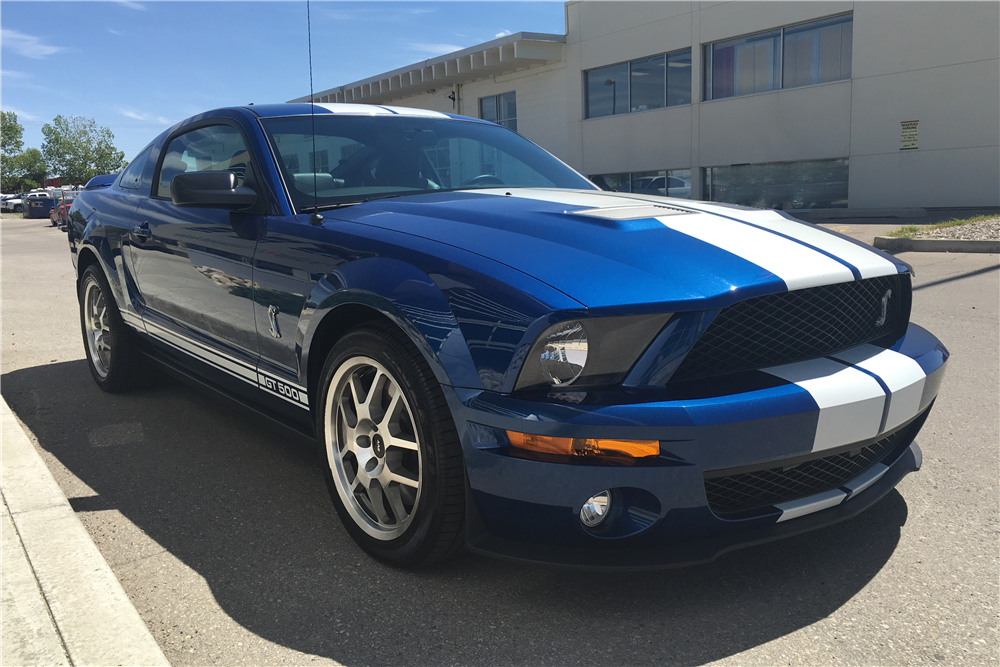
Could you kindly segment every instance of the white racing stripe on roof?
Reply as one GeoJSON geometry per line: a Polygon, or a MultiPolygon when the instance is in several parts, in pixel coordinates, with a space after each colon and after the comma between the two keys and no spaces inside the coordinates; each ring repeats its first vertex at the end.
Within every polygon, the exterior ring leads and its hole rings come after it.
{"type": "Polygon", "coordinates": [[[791,220],[771,210],[737,210],[715,207],[694,205],[693,207],[746,221],[809,244],[841,259],[857,268],[863,279],[896,274],[898,270],[895,264],[874,252],[809,224],[791,220]]]}
{"type": "Polygon", "coordinates": [[[910,357],[894,351],[865,344],[830,356],[863,369],[878,376],[886,385],[891,393],[888,413],[884,430],[890,430],[914,417],[919,411],[926,375],[918,363],[910,357]]]}
{"type": "Polygon", "coordinates": [[[450,117],[446,114],[434,111],[401,107],[381,105],[384,108],[392,111],[399,115],[418,117],[439,118],[448,118],[450,117]]]}
{"type": "Polygon", "coordinates": [[[775,505],[782,513],[777,522],[781,522],[809,514],[838,505],[846,499],[848,494],[838,489],[816,494],[792,501],[775,505]]]}
{"type": "Polygon", "coordinates": [[[720,248],[765,269],[782,279],[790,291],[811,287],[853,281],[855,276],[848,267],[823,254],[796,242],[736,221],[707,214],[692,216],[676,216],[656,218],[667,227],[720,248]]]}
{"type": "Polygon", "coordinates": [[[885,392],[874,378],[858,370],[828,359],[822,358],[763,369],[763,371],[795,384],[808,392],[819,408],[820,412],[811,451],[819,451],[852,443],[875,437],[879,434],[886,398],[885,392]]]}
{"type": "Polygon", "coordinates": [[[332,104],[324,103],[315,103],[315,106],[320,107],[334,114],[351,115],[393,116],[394,115],[414,117],[447,118],[446,114],[432,111],[399,107],[363,104],[343,103],[332,104]]]}

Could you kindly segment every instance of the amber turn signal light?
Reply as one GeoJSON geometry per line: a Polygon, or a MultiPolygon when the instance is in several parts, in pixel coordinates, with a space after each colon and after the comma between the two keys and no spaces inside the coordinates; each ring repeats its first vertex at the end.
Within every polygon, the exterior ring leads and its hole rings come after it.
{"type": "Polygon", "coordinates": [[[510,444],[515,448],[547,454],[571,456],[621,457],[638,458],[659,455],[659,440],[634,440],[570,438],[536,435],[510,431],[506,431],[510,444]]]}

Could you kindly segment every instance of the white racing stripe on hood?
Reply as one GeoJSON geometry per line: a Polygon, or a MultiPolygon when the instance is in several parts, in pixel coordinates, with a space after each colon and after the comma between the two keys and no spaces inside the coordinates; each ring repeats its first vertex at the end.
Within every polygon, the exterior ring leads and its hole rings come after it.
{"type": "MultiPolygon", "coordinates": [[[[717,247],[765,269],[783,280],[789,290],[853,281],[854,275],[850,268],[826,255],[800,243],[738,221],[702,212],[692,212],[691,215],[655,216],[657,220],[669,228],[717,247]]],[[[648,201],[627,196],[611,195],[597,191],[593,193],[553,189],[514,189],[490,188],[469,191],[503,197],[509,191],[513,197],[598,209],[634,208],[638,205],[649,205],[648,201]]],[[[890,264],[894,273],[896,268],[890,264]]]]}
{"type": "Polygon", "coordinates": [[[774,231],[811,245],[844,260],[858,269],[863,279],[895,274],[899,271],[893,263],[870,250],[828,233],[821,229],[802,222],[791,220],[771,210],[740,210],[711,206],[693,202],[690,207],[710,213],[733,217],[774,231]]]}
{"type": "Polygon", "coordinates": [[[506,196],[508,192],[512,197],[535,200],[574,206],[597,208],[633,207],[637,205],[647,205],[648,202],[632,199],[628,197],[620,197],[597,190],[592,193],[584,191],[549,189],[519,188],[489,188],[485,189],[472,189],[465,192],[498,196],[506,196]]]}
{"type": "Polygon", "coordinates": [[[720,248],[765,269],[782,279],[790,291],[805,288],[852,281],[855,275],[848,267],[825,255],[799,243],[733,220],[703,214],[694,216],[677,216],[656,218],[667,227],[720,248]]]}

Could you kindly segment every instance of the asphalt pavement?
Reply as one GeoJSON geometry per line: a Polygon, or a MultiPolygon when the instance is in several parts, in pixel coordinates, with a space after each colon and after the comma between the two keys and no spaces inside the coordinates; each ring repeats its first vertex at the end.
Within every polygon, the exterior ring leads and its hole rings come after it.
{"type": "MultiPolygon", "coordinates": [[[[855,519],[806,535],[727,554],[714,563],[684,569],[625,574],[570,572],[469,556],[437,569],[407,573],[377,564],[357,548],[337,521],[310,444],[228,403],[166,378],[152,377],[148,388],[129,395],[106,395],[92,382],[84,360],[70,258],[64,234],[40,221],[2,216],[2,328],[0,390],[140,617],[172,665],[455,664],[481,665],[724,664],[994,665],[998,663],[998,556],[1000,552],[998,458],[1000,403],[1000,264],[997,255],[908,253],[899,256],[916,267],[913,320],[938,335],[953,353],[939,399],[919,438],[924,455],[923,470],[907,477],[886,499],[855,519]]],[[[839,219],[826,225],[861,238],[883,231],[839,219]]]]}

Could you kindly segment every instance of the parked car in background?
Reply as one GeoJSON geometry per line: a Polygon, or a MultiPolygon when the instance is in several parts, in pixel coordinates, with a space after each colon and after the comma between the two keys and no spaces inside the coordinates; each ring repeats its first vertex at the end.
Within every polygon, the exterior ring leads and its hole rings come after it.
{"type": "Polygon", "coordinates": [[[635,178],[632,183],[632,192],[639,194],[648,194],[689,199],[691,198],[691,192],[690,183],[673,176],[660,176],[656,177],[645,177],[635,178]]]}
{"type": "Polygon", "coordinates": [[[75,199],[76,192],[66,192],[53,206],[50,212],[50,219],[52,222],[52,226],[64,227],[66,225],[68,213],[72,204],[75,199]]]}
{"type": "Polygon", "coordinates": [[[24,210],[23,195],[17,194],[12,194],[10,195],[4,195],[2,202],[2,210],[6,212],[20,213],[24,210]]]}
{"type": "Polygon", "coordinates": [[[800,533],[852,517],[875,503],[922,464],[916,438],[938,394],[949,352],[931,333],[909,322],[912,272],[907,263],[861,243],[773,211],[634,193],[606,192],[521,136],[491,122],[422,110],[357,104],[286,104],[220,109],[189,118],[158,135],[111,184],[79,193],[70,210],[68,228],[87,363],[98,386],[113,393],[132,389],[152,362],[315,436],[331,499],[348,533],[373,557],[407,567],[440,561],[462,550],[582,567],[657,567],[709,560],[734,548],[800,533]]]}

